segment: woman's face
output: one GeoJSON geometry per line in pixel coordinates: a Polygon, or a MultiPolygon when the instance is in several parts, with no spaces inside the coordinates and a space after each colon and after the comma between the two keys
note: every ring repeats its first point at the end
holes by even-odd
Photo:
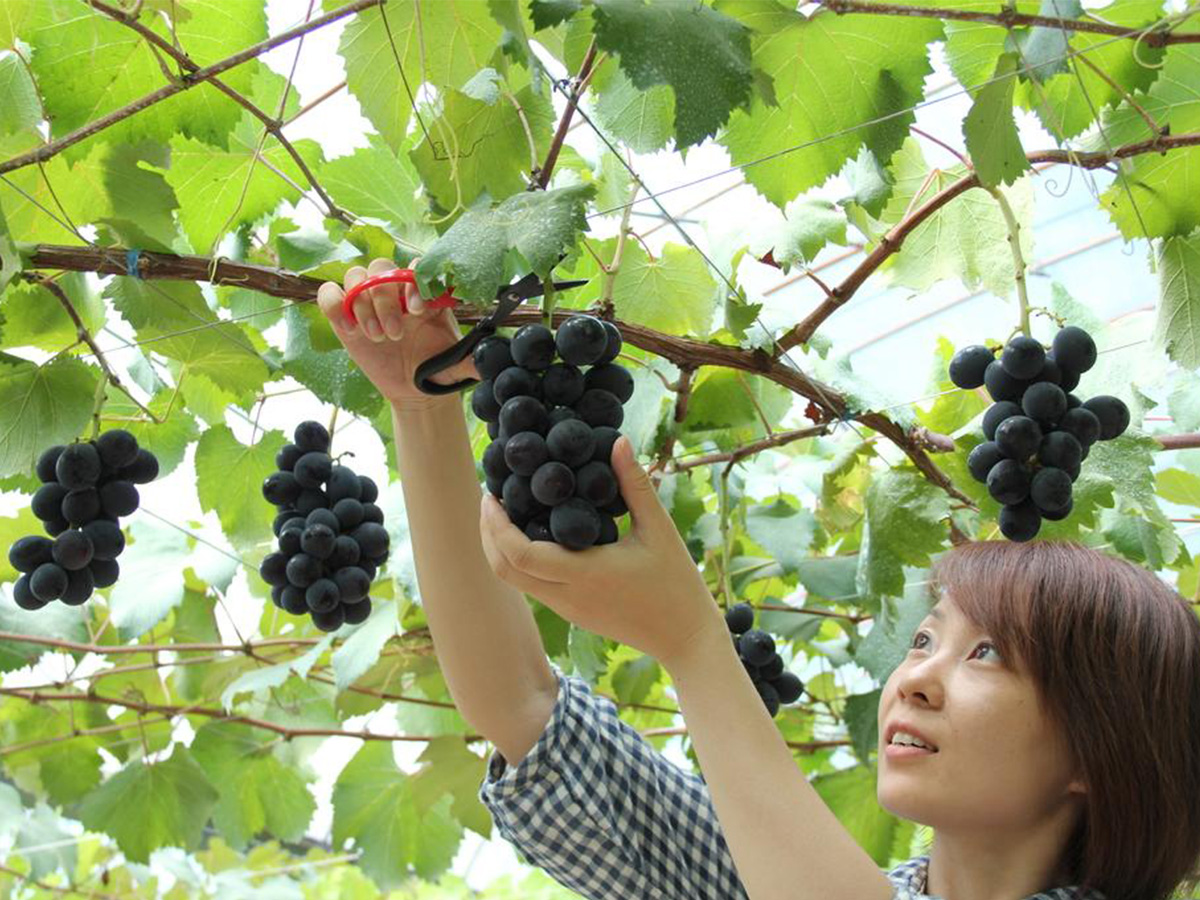
{"type": "Polygon", "coordinates": [[[975,830],[1026,829],[1059,815],[1072,815],[1083,786],[1072,780],[1064,741],[1041,711],[1032,682],[1013,660],[1002,660],[996,647],[963,617],[948,596],[943,598],[917,628],[906,658],[885,682],[878,713],[879,749],[877,796],[880,804],[895,815],[938,829],[967,832],[975,830]],[[939,752],[889,759],[886,727],[901,720],[916,728],[939,752]]]}

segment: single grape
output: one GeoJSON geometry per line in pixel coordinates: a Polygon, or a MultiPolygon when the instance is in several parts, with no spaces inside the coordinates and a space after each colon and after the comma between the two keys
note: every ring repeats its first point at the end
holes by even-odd
{"type": "Polygon", "coordinates": [[[618,495],[618,484],[614,473],[610,465],[604,462],[592,461],[585,464],[575,471],[575,495],[586,500],[594,506],[601,507],[613,501],[618,495]]]}
{"type": "Polygon", "coordinates": [[[584,373],[580,368],[569,363],[560,363],[551,364],[543,373],[543,398],[545,402],[562,406],[570,406],[576,402],[587,387],[584,373]]]}
{"type": "Polygon", "coordinates": [[[984,373],[987,367],[994,359],[994,351],[983,345],[972,345],[960,349],[954,356],[949,365],[949,378],[958,388],[969,389],[978,388],[984,384],[984,373]]]}
{"type": "Polygon", "coordinates": [[[61,602],[70,606],[80,606],[94,593],[94,578],[89,568],[85,567],[67,572],[67,585],[60,597],[61,602]]]}
{"type": "Polygon", "coordinates": [[[634,392],[634,383],[632,375],[625,367],[615,363],[593,365],[584,376],[585,390],[599,389],[607,391],[615,396],[623,404],[630,400],[634,392]]]}
{"type": "Polygon", "coordinates": [[[375,482],[370,477],[360,474],[359,478],[361,489],[360,503],[368,504],[373,503],[378,499],[379,491],[375,482]]]}
{"type": "Polygon", "coordinates": [[[1036,421],[1043,427],[1052,427],[1058,423],[1067,410],[1066,394],[1058,385],[1048,382],[1039,382],[1030,386],[1025,392],[1022,399],[1022,407],[1026,416],[1036,421]]]}
{"type": "Polygon", "coordinates": [[[276,466],[279,470],[290,472],[293,470],[295,464],[304,453],[294,443],[286,443],[278,452],[275,459],[276,466]]]}
{"type": "Polygon", "coordinates": [[[627,514],[629,510],[622,497],[619,494],[616,499],[599,510],[607,514],[615,517],[619,517],[627,514]]]}
{"type": "Polygon", "coordinates": [[[620,399],[609,391],[597,388],[586,390],[574,406],[576,412],[584,422],[595,427],[604,426],[619,428],[624,420],[624,410],[620,399]]]}
{"type": "Polygon", "coordinates": [[[259,573],[265,583],[274,586],[284,586],[288,583],[286,569],[288,557],[280,551],[266,555],[260,564],[259,573]]]}
{"type": "Polygon", "coordinates": [[[339,595],[343,604],[356,604],[367,597],[370,588],[371,580],[367,572],[363,568],[356,566],[346,566],[336,570],[332,577],[339,591],[339,595]]]}
{"type": "Polygon", "coordinates": [[[573,497],[552,508],[550,515],[550,528],[556,542],[572,550],[580,550],[594,545],[600,536],[601,520],[599,514],[592,504],[578,497],[573,497]]]}
{"type": "Polygon", "coordinates": [[[101,515],[101,496],[93,487],[81,490],[71,491],[65,496],[61,505],[61,517],[65,519],[73,526],[81,526],[101,515]]]}
{"type": "Polygon", "coordinates": [[[1079,374],[1090,370],[1097,360],[1097,347],[1091,336],[1083,329],[1076,326],[1066,326],[1057,333],[1052,342],[1052,348],[1056,358],[1064,369],[1079,374]]]}
{"type": "Polygon", "coordinates": [[[296,511],[300,514],[306,516],[314,510],[328,508],[328,499],[324,491],[319,489],[303,489],[294,504],[296,511]]]}
{"type": "Polygon", "coordinates": [[[341,601],[339,589],[334,581],[328,578],[319,578],[306,588],[305,598],[308,608],[315,613],[321,613],[330,611],[339,605],[341,601]]]}
{"type": "Polygon", "coordinates": [[[294,528],[288,529],[286,528],[280,533],[278,542],[280,551],[290,557],[301,552],[300,540],[303,528],[294,528]]]}
{"type": "Polygon", "coordinates": [[[326,526],[336,534],[340,533],[340,521],[332,510],[321,508],[310,511],[304,519],[303,528],[314,525],[319,524],[326,526]]]}
{"type": "Polygon", "coordinates": [[[42,521],[57,520],[62,517],[62,503],[68,493],[67,489],[54,480],[40,486],[33,496],[31,503],[31,508],[35,516],[42,521]]]}
{"type": "Polygon", "coordinates": [[[279,511],[275,517],[272,524],[272,533],[277,537],[281,534],[286,524],[294,518],[298,517],[297,511],[292,508],[284,508],[279,511]]]}
{"type": "Polygon", "coordinates": [[[593,459],[596,449],[596,432],[590,425],[579,419],[571,419],[554,425],[546,434],[546,446],[550,459],[560,462],[574,469],[593,459]]]}
{"type": "Polygon", "coordinates": [[[743,659],[757,666],[763,666],[776,651],[774,639],[764,629],[752,628],[743,633],[739,638],[738,644],[739,652],[743,659]]]}
{"type": "Polygon", "coordinates": [[[790,671],[785,671],[769,683],[777,690],[781,704],[785,705],[796,702],[803,692],[803,684],[799,677],[790,671]]]}
{"type": "Polygon", "coordinates": [[[361,624],[371,615],[371,602],[369,597],[365,597],[359,602],[347,605],[344,601],[341,607],[344,618],[344,624],[351,625],[361,624]]]}
{"type": "Polygon", "coordinates": [[[331,437],[327,429],[321,423],[310,420],[302,422],[296,426],[293,436],[295,446],[304,454],[315,452],[327,454],[331,444],[331,437]]]}
{"type": "Polygon", "coordinates": [[[592,429],[596,445],[592,460],[603,462],[611,465],[611,459],[612,449],[615,442],[621,435],[616,428],[609,426],[599,426],[592,429]]]}
{"type": "Polygon", "coordinates": [[[996,427],[1003,421],[1011,416],[1023,414],[1022,407],[1013,401],[1000,401],[993,404],[985,411],[982,421],[982,431],[988,441],[994,441],[996,427]]]}
{"type": "Polygon", "coordinates": [[[994,401],[1008,401],[1019,402],[1030,382],[1012,377],[1004,368],[1000,360],[994,360],[985,371],[985,385],[989,394],[994,401]]]}
{"type": "Polygon", "coordinates": [[[473,362],[483,381],[493,380],[501,371],[515,364],[511,350],[511,339],[507,337],[498,335],[489,335],[481,340],[474,349],[472,356],[473,362]]]}
{"type": "Polygon", "coordinates": [[[138,508],[140,501],[137,489],[132,482],[118,480],[102,485],[99,491],[99,501],[105,513],[111,516],[120,517],[130,515],[138,508]]]}
{"type": "Polygon", "coordinates": [[[519,396],[527,396],[540,400],[542,396],[542,385],[538,374],[522,367],[514,365],[500,373],[493,383],[493,394],[495,400],[501,407],[510,400],[519,396]]]}
{"type": "Polygon", "coordinates": [[[34,535],[20,538],[9,547],[8,559],[13,568],[19,572],[26,573],[31,573],[36,570],[38,566],[52,561],[52,550],[54,542],[43,536],[34,535]]]}
{"type": "Polygon", "coordinates": [[[127,466],[121,468],[118,472],[118,478],[137,484],[144,484],[152,482],[159,476],[159,463],[156,456],[144,447],[140,447],[134,462],[127,466]]]}
{"type": "Polygon", "coordinates": [[[783,674],[785,667],[784,659],[775,651],[772,656],[765,665],[760,666],[759,676],[769,683],[783,674]]]}
{"type": "Polygon", "coordinates": [[[1072,481],[1067,472],[1059,468],[1045,467],[1036,472],[1032,480],[1029,496],[1040,511],[1059,512],[1067,507],[1072,499],[1072,481]]]}
{"type": "Polygon", "coordinates": [[[89,538],[82,531],[74,530],[69,530],[60,534],[55,540],[52,547],[52,553],[53,561],[66,570],[76,570],[87,566],[93,558],[94,548],[89,538]]]}
{"type": "Polygon", "coordinates": [[[1047,353],[1044,360],[1042,368],[1036,379],[1036,383],[1051,383],[1057,386],[1061,386],[1063,379],[1063,373],[1052,353],[1047,353]]]}
{"type": "Polygon", "coordinates": [[[515,435],[521,432],[535,432],[543,436],[547,434],[549,425],[548,414],[542,401],[528,395],[521,395],[512,398],[502,405],[499,418],[501,429],[511,435],[515,435]]]}
{"type": "Polygon", "coordinates": [[[1081,407],[1092,412],[1097,418],[1101,424],[1100,440],[1110,440],[1123,434],[1130,422],[1130,413],[1125,403],[1115,396],[1105,395],[1099,395],[1084,402],[1081,407]]]}
{"type": "Polygon", "coordinates": [[[1017,335],[1008,342],[1003,351],[1000,360],[1005,371],[1014,379],[1029,380],[1036,378],[1043,366],[1045,355],[1045,350],[1041,343],[1034,338],[1023,335],[1017,335]]]}
{"type": "Polygon", "coordinates": [[[381,525],[373,523],[364,523],[349,534],[358,543],[363,555],[369,558],[377,557],[387,552],[390,539],[387,531],[381,525]]]}
{"type": "Polygon", "coordinates": [[[568,466],[561,462],[550,460],[538,467],[531,477],[531,490],[535,499],[544,505],[552,507],[564,502],[574,496],[576,488],[576,473],[568,466]]]}
{"type": "Polygon", "coordinates": [[[725,612],[724,618],[731,632],[739,635],[747,631],[753,626],[754,616],[753,607],[748,603],[742,602],[734,605],[725,612]]]}
{"type": "Polygon", "coordinates": [[[68,584],[67,570],[52,561],[41,565],[29,575],[29,586],[31,591],[36,598],[44,603],[57,599],[66,591],[68,584]]]}
{"type": "Polygon", "coordinates": [[[478,383],[471,391],[472,412],[477,418],[490,424],[498,423],[500,406],[495,397],[493,379],[488,379],[478,383]]]}
{"type": "Polygon", "coordinates": [[[602,320],[607,336],[607,341],[606,348],[603,354],[595,361],[594,366],[615,360],[619,355],[623,345],[623,341],[621,333],[618,327],[613,323],[607,320],[602,320]]]}
{"type": "Polygon", "coordinates": [[[996,430],[995,441],[1005,455],[1015,460],[1025,461],[1037,451],[1043,436],[1042,430],[1036,421],[1026,416],[1013,416],[1000,423],[996,430]]]}
{"type": "Polygon", "coordinates": [[[510,344],[511,355],[516,364],[527,370],[538,371],[546,369],[555,359],[555,335],[545,326],[539,323],[531,323],[519,327],[512,336],[510,344]]]}
{"type": "Polygon", "coordinates": [[[30,575],[23,574],[15,581],[13,589],[13,599],[17,606],[28,611],[36,611],[45,606],[47,601],[43,601],[34,595],[30,586],[30,575]]]}
{"type": "Polygon", "coordinates": [[[565,320],[558,329],[554,337],[559,356],[566,362],[578,366],[589,366],[595,364],[606,353],[609,343],[609,335],[600,318],[590,315],[575,315],[565,320]]]}
{"type": "Polygon", "coordinates": [[[1042,511],[1041,514],[1043,519],[1054,521],[1059,521],[1068,517],[1073,509],[1073,498],[1069,499],[1066,507],[1059,511],[1053,512],[1042,511]]]}
{"type": "Polygon", "coordinates": [[[333,551],[327,559],[326,564],[327,569],[335,571],[342,568],[356,565],[361,557],[361,550],[357,542],[348,535],[340,535],[335,539],[333,551]]]}
{"type": "Polygon", "coordinates": [[[280,507],[295,503],[301,492],[302,487],[293,472],[287,471],[277,471],[268,476],[263,482],[261,491],[264,498],[269,502],[280,507]]]}
{"type": "Polygon", "coordinates": [[[1078,441],[1082,448],[1090,445],[1100,438],[1101,430],[1101,423],[1092,411],[1079,406],[1068,410],[1063,416],[1059,424],[1059,430],[1072,435],[1078,441]]]}
{"type": "Polygon", "coordinates": [[[326,494],[332,507],[339,501],[346,498],[360,500],[362,493],[362,484],[356,473],[348,467],[343,465],[336,465],[332,469],[327,481],[326,494]]]}
{"type": "Polygon", "coordinates": [[[363,523],[372,523],[382,525],[384,518],[382,509],[374,503],[363,503],[363,523]]]}
{"type": "Polygon", "coordinates": [[[306,589],[290,584],[283,587],[281,594],[282,609],[293,615],[303,615],[309,612],[306,600],[306,589]]]}
{"type": "Polygon", "coordinates": [[[119,563],[115,560],[108,560],[94,557],[88,568],[93,576],[95,588],[106,588],[116,583],[119,577],[119,563]]]}
{"type": "Polygon", "coordinates": [[[320,560],[305,553],[301,552],[292,556],[288,561],[285,569],[288,582],[299,588],[306,588],[321,577],[323,567],[320,560]]]}
{"type": "Polygon", "coordinates": [[[536,518],[530,521],[525,525],[524,530],[527,537],[530,541],[537,541],[554,542],[554,538],[549,526],[549,515],[544,515],[536,518]]]}
{"type": "Polygon", "coordinates": [[[779,710],[781,703],[778,693],[775,689],[769,682],[758,680],[753,684],[762,699],[769,714],[772,717],[776,716],[779,710]]]}
{"type": "Polygon", "coordinates": [[[295,479],[302,489],[319,489],[330,477],[332,473],[332,461],[327,453],[319,451],[310,451],[300,458],[295,465],[293,472],[295,479]]]}
{"type": "Polygon", "coordinates": [[[88,443],[78,443],[67,446],[59,456],[55,466],[56,480],[69,491],[94,487],[100,477],[102,464],[95,447],[88,443]]]}
{"type": "Polygon", "coordinates": [[[504,462],[513,473],[530,477],[549,459],[546,441],[539,433],[532,431],[523,431],[513,435],[504,445],[504,462]]]}
{"type": "Polygon", "coordinates": [[[58,458],[66,448],[62,445],[55,445],[44,451],[38,458],[35,469],[38,478],[43,484],[57,482],[56,466],[58,458]]]}
{"type": "Polygon", "coordinates": [[[613,516],[602,509],[598,508],[597,513],[600,518],[601,524],[600,534],[596,541],[597,546],[616,542],[619,538],[619,529],[613,516]]]}
{"type": "Polygon", "coordinates": [[[549,507],[539,502],[532,493],[531,478],[513,473],[505,480],[502,490],[502,498],[503,506],[511,522],[522,530],[535,516],[549,512],[549,507]]]}
{"type": "Polygon", "coordinates": [[[364,504],[358,500],[351,497],[345,497],[333,504],[331,515],[335,516],[340,531],[346,532],[360,525],[364,518],[364,504]]]}
{"type": "Polygon", "coordinates": [[[332,554],[337,537],[335,531],[326,525],[318,523],[308,525],[302,533],[301,538],[301,546],[302,552],[319,560],[325,560],[332,554]]]}
{"type": "Polygon", "coordinates": [[[1028,496],[1031,479],[1030,472],[1020,463],[1013,459],[1005,459],[997,463],[988,474],[987,483],[988,490],[993,499],[1002,504],[1013,504],[1021,502],[1028,496]]]}
{"type": "Polygon", "coordinates": [[[969,471],[973,478],[982,483],[986,483],[990,472],[995,465],[1007,458],[998,445],[993,441],[988,441],[975,446],[968,456],[967,464],[969,471]]]}
{"type": "Polygon", "coordinates": [[[493,441],[485,449],[482,455],[481,465],[485,474],[488,478],[502,480],[511,474],[511,470],[505,461],[504,457],[506,442],[493,441]]]}
{"type": "Polygon", "coordinates": [[[1019,504],[1002,506],[998,519],[1001,532],[1010,540],[1017,542],[1024,542],[1032,539],[1040,529],[1041,517],[1034,502],[1028,498],[1019,504]]]}
{"type": "Polygon", "coordinates": [[[113,429],[99,435],[96,439],[95,446],[103,464],[111,469],[116,470],[135,462],[139,447],[136,437],[128,431],[123,429],[113,429]]]}
{"type": "Polygon", "coordinates": [[[346,608],[339,604],[329,611],[321,612],[312,612],[312,618],[313,624],[320,630],[328,633],[336,631],[345,623],[345,616],[344,609],[346,608]]]}
{"type": "Polygon", "coordinates": [[[1082,458],[1082,448],[1076,439],[1070,434],[1064,431],[1053,431],[1044,436],[1038,448],[1038,461],[1045,467],[1051,467],[1069,470],[1079,465],[1082,458]]]}
{"type": "Polygon", "coordinates": [[[93,548],[93,560],[110,561],[115,560],[125,548],[126,540],[121,528],[114,522],[99,519],[86,524],[81,530],[91,543],[93,548]]]}

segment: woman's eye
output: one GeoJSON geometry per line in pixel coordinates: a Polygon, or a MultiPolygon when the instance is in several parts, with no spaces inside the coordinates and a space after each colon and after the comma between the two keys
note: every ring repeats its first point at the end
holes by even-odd
{"type": "MultiPolygon", "coordinates": [[[[923,649],[916,644],[920,638],[924,637],[928,639],[928,634],[922,630],[916,634],[910,647],[910,649],[923,649]]],[[[991,643],[986,641],[981,643],[976,647],[986,647],[994,653],[997,653],[995,646],[991,643]]]]}

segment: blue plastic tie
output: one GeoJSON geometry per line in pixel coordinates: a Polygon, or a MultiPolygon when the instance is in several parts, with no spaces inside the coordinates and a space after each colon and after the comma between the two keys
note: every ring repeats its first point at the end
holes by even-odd
{"type": "Polygon", "coordinates": [[[126,256],[126,262],[127,274],[139,279],[142,279],[138,266],[138,261],[142,251],[139,249],[128,249],[126,256]]]}

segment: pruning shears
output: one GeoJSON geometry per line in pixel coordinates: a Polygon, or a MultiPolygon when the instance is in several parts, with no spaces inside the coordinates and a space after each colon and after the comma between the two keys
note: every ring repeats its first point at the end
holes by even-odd
{"type": "MultiPolygon", "coordinates": [[[[528,299],[540,296],[544,293],[545,285],[536,274],[532,273],[498,290],[496,308],[476,324],[469,333],[452,346],[422,362],[415,371],[414,380],[418,388],[428,394],[440,395],[460,391],[479,383],[477,379],[467,378],[451,384],[442,384],[431,381],[432,376],[464,360],[481,340],[495,333],[513,311],[528,299]]],[[[416,284],[414,269],[398,268],[376,274],[357,284],[346,292],[343,303],[343,313],[352,323],[357,324],[352,308],[353,301],[361,291],[385,283],[398,282],[416,284]]],[[[426,306],[432,308],[452,307],[460,301],[452,295],[452,287],[436,298],[426,301],[426,306]]],[[[555,291],[584,285],[588,282],[584,280],[553,281],[555,291]]],[[[403,314],[408,312],[404,291],[399,298],[403,314]]]]}

